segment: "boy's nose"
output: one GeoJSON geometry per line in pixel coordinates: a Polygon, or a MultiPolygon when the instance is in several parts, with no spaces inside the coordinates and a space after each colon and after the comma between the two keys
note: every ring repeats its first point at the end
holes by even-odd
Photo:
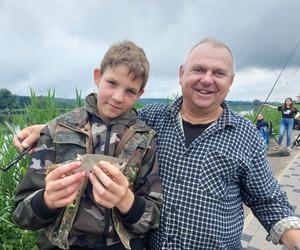
{"type": "Polygon", "coordinates": [[[117,90],[113,92],[112,99],[117,102],[120,103],[122,103],[124,99],[124,95],[123,91],[119,90],[117,90]]]}

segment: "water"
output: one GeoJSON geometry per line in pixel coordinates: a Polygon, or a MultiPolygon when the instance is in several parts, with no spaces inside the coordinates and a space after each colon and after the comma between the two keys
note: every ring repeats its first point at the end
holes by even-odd
{"type": "Polygon", "coordinates": [[[238,114],[243,116],[248,115],[254,114],[253,113],[253,109],[249,110],[244,110],[236,112],[238,113],[238,114]]]}

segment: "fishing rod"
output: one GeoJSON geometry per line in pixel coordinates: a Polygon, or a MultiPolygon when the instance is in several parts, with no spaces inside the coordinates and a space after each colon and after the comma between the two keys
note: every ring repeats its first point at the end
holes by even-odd
{"type": "Polygon", "coordinates": [[[300,40],[299,40],[294,48],[292,52],[285,63],[282,69],[269,93],[263,104],[261,106],[258,113],[257,114],[255,118],[253,123],[255,123],[257,120],[258,115],[260,114],[264,106],[268,100],[268,99],[273,91],[281,76],[289,62],[295,53],[300,43],[300,40]]]}
{"type": "MultiPolygon", "coordinates": [[[[3,172],[5,172],[9,170],[11,168],[18,162],[27,154],[31,151],[30,150],[34,147],[32,144],[31,146],[25,149],[17,155],[15,159],[10,162],[5,166],[0,166],[0,170],[3,172]]],[[[4,123],[13,135],[16,136],[17,134],[17,130],[19,131],[19,128],[16,129],[15,127],[10,124],[6,121],[4,121],[4,123]]]]}

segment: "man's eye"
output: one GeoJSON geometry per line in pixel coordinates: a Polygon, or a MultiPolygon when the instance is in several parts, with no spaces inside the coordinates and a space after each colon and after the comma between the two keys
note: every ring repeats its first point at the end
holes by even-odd
{"type": "Polygon", "coordinates": [[[200,67],[197,67],[192,70],[192,71],[200,73],[206,72],[204,71],[206,70],[200,67]]]}
{"type": "Polygon", "coordinates": [[[216,76],[221,77],[226,76],[226,73],[223,71],[216,71],[215,74],[216,76]]]}

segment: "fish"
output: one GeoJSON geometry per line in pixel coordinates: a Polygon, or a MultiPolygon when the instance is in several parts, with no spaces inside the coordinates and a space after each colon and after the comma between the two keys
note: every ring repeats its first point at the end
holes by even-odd
{"type": "Polygon", "coordinates": [[[111,156],[99,154],[85,154],[83,155],[77,155],[77,156],[76,160],[70,160],[62,163],[49,165],[47,169],[47,174],[56,168],[62,165],[67,164],[73,162],[80,161],[81,163],[80,167],[73,171],[73,173],[75,173],[81,171],[85,171],[87,175],[89,173],[90,173],[95,165],[99,164],[100,161],[104,161],[108,162],[116,167],[117,167],[122,173],[126,165],[125,161],[119,158],[111,156]]]}

